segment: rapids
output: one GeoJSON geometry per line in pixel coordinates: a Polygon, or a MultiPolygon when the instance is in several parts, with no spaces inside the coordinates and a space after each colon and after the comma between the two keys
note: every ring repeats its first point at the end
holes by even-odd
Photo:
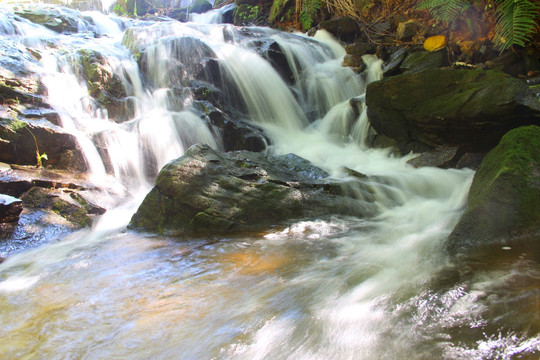
{"type": "Polygon", "coordinates": [[[529,300],[537,294],[540,273],[536,264],[527,260],[478,267],[466,277],[444,254],[442,247],[464,207],[473,172],[469,170],[415,169],[407,164],[408,157],[395,157],[385,150],[370,149],[364,145],[369,128],[363,105],[360,117],[350,110],[349,99],[362,99],[367,83],[380,78],[381,60],[369,57],[370,70],[361,76],[341,66],[343,47],[322,31],[313,38],[256,27],[239,28],[225,24],[216,24],[217,14],[192,18],[193,22],[183,23],[167,20],[131,20],[94,12],[76,12],[78,32],[59,34],[15,15],[10,7],[4,6],[0,15],[1,53],[7,55],[7,47],[40,52],[40,59],[18,58],[29,70],[38,73],[47,88],[48,100],[60,115],[63,128],[77,136],[94,180],[114,199],[115,206],[88,228],[10,256],[0,267],[0,359],[461,359],[531,357],[540,350],[538,303],[529,300]],[[365,219],[330,216],[324,219],[312,219],[260,233],[221,237],[177,239],[125,230],[131,216],[151,187],[157,170],[195,143],[203,142],[222,150],[223,138],[204,118],[188,85],[196,80],[202,58],[210,56],[219,63],[220,76],[215,83],[232,89],[228,104],[241,119],[264,129],[270,140],[269,152],[299,154],[340,180],[349,176],[345,167],[369,176],[379,215],[365,219]],[[86,82],[77,76],[80,50],[98,51],[121,80],[134,110],[127,122],[116,122],[90,97],[86,82]],[[278,43],[291,70],[291,78],[285,80],[260,50],[261,43],[278,43]],[[139,60],[121,42],[128,30],[142,53],[139,60]],[[108,169],[98,150],[97,137],[110,156],[108,169]]]}

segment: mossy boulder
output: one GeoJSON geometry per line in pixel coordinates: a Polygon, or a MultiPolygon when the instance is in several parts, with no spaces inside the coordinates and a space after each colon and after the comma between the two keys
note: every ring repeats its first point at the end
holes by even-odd
{"type": "Polygon", "coordinates": [[[468,200],[468,208],[449,237],[447,247],[452,255],[479,256],[490,251],[503,249],[532,252],[536,258],[540,258],[540,126],[527,126],[515,129],[506,134],[495,148],[486,155],[474,177],[468,200]]]}
{"type": "Polygon", "coordinates": [[[208,11],[212,9],[212,4],[207,0],[195,0],[189,7],[189,13],[203,13],[208,11]]]}
{"type": "Polygon", "coordinates": [[[80,49],[77,54],[77,68],[79,76],[86,81],[89,94],[99,105],[102,109],[106,109],[109,117],[117,122],[122,122],[128,120],[134,116],[134,110],[130,101],[128,101],[126,92],[124,86],[120,77],[115,73],[115,69],[108,63],[106,57],[94,50],[80,49]]]}
{"type": "Polygon", "coordinates": [[[275,156],[245,151],[225,153],[218,152],[204,145],[194,145],[181,157],[167,164],[160,172],[156,181],[156,185],[147,196],[131,220],[130,227],[147,231],[170,234],[203,233],[221,234],[230,232],[263,230],[275,225],[285,225],[297,220],[327,216],[331,214],[342,214],[356,216],[365,216],[373,213],[375,209],[370,199],[361,202],[346,195],[341,183],[324,179],[328,174],[296,155],[275,156]]]}
{"type": "Polygon", "coordinates": [[[92,221],[88,214],[87,210],[77,202],[72,199],[54,190],[37,187],[33,187],[21,197],[25,207],[27,206],[46,210],[50,210],[66,219],[75,225],[81,227],[90,226],[92,221]]]}
{"type": "Polygon", "coordinates": [[[369,84],[367,88],[366,99],[369,121],[376,131],[396,140],[401,151],[406,153],[415,148],[433,149],[441,145],[458,145],[463,152],[485,152],[494,147],[505,133],[514,128],[525,125],[540,124],[540,102],[532,93],[524,82],[501,72],[493,71],[444,69],[429,69],[417,73],[394,76],[369,84]]]}

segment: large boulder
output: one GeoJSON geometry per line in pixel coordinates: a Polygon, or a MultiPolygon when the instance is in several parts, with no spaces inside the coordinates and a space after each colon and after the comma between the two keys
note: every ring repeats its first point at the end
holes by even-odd
{"type": "Polygon", "coordinates": [[[375,211],[367,190],[366,200],[361,202],[346,195],[341,183],[325,180],[327,174],[296,155],[273,156],[245,151],[226,153],[219,153],[204,145],[194,145],[181,157],[167,164],[160,172],[156,181],[156,185],[147,196],[131,220],[130,227],[155,232],[178,235],[189,233],[222,233],[251,230],[262,230],[274,225],[288,224],[296,220],[339,214],[355,216],[371,215],[375,211]]]}
{"type": "Polygon", "coordinates": [[[504,73],[495,71],[440,69],[429,69],[418,73],[399,75],[368,84],[366,98],[368,117],[371,124],[376,131],[396,140],[401,151],[406,153],[419,148],[424,150],[436,148],[441,145],[459,145],[462,152],[484,152],[494,147],[503,135],[511,129],[524,125],[540,123],[540,103],[525,83],[504,73]]]}
{"type": "Polygon", "coordinates": [[[345,42],[354,42],[360,33],[360,28],[357,21],[351,18],[347,17],[340,17],[327,20],[321,21],[319,25],[319,29],[323,29],[327,31],[337,38],[345,42]]]}
{"type": "Polygon", "coordinates": [[[511,131],[503,137],[498,145],[487,154],[475,175],[468,198],[468,208],[449,237],[447,247],[451,254],[469,257],[484,256],[493,251],[514,250],[518,252],[530,252],[539,260],[540,253],[540,126],[526,126],[511,131]]]}

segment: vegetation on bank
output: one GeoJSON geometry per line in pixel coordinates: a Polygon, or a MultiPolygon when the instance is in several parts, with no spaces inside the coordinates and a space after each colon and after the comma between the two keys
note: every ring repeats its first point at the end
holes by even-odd
{"type": "MultiPolygon", "coordinates": [[[[293,29],[306,31],[316,26],[322,21],[336,17],[346,17],[354,20],[367,36],[387,31],[383,24],[410,19],[416,19],[436,29],[454,32],[457,37],[469,37],[469,40],[488,38],[502,51],[516,46],[524,47],[535,41],[538,45],[540,4],[534,0],[321,0],[216,0],[213,7],[219,7],[233,2],[242,7],[242,13],[256,16],[243,16],[236,17],[241,21],[287,29],[293,29]]],[[[140,16],[148,13],[169,14],[181,8],[182,2],[175,0],[118,0],[114,9],[118,14],[140,16]]],[[[190,11],[206,0],[197,0],[185,10],[190,11]]]]}

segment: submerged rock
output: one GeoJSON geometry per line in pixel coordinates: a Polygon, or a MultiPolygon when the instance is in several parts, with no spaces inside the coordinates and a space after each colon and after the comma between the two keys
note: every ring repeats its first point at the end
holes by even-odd
{"type": "MultiPolygon", "coordinates": [[[[374,210],[369,198],[369,191],[365,185],[366,200],[362,202],[347,195],[341,183],[324,179],[327,174],[304,159],[292,154],[280,156],[275,156],[245,151],[226,153],[220,153],[204,145],[194,145],[181,157],[169,163],[161,170],[156,181],[156,185],[146,197],[131,221],[130,227],[155,232],[172,234],[199,233],[223,233],[250,230],[260,230],[275,225],[288,224],[296,220],[339,214],[362,216],[373,214],[374,210]]],[[[360,181],[353,182],[361,185],[360,181]]]]}
{"type": "Polygon", "coordinates": [[[494,147],[505,133],[511,129],[524,125],[540,123],[540,102],[530,91],[525,83],[502,72],[474,70],[430,69],[417,73],[399,75],[368,84],[366,98],[369,121],[376,131],[396,140],[402,152],[407,153],[413,148],[435,148],[441,145],[453,145],[460,146],[464,152],[484,152],[494,147]]]}
{"type": "Polygon", "coordinates": [[[452,255],[477,256],[486,255],[490,251],[510,250],[515,247],[517,251],[532,253],[536,258],[540,257],[540,126],[527,126],[512,130],[502,138],[498,146],[487,154],[475,175],[470,191],[468,208],[449,237],[447,248],[452,255]]]}

